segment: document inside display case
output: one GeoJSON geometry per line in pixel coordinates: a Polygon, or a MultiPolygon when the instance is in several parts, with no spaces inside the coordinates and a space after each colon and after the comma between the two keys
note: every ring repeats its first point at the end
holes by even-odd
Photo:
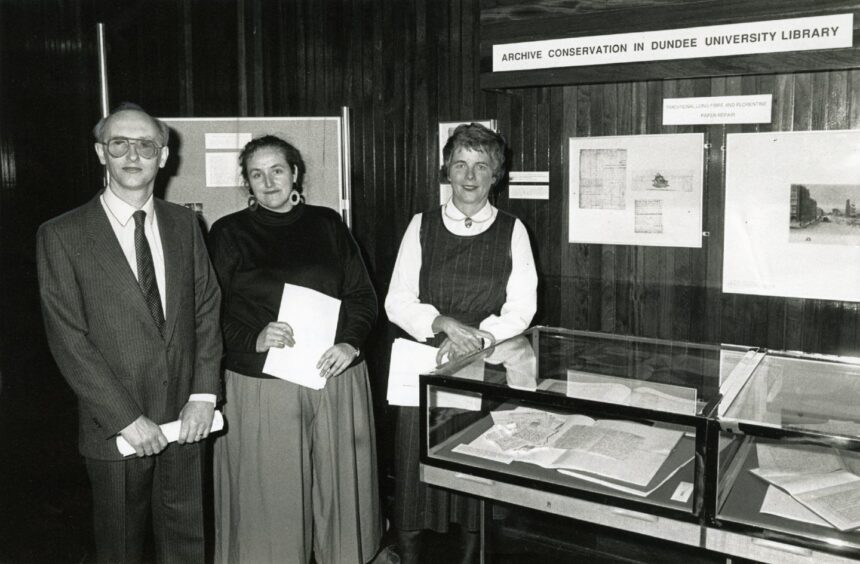
{"type": "Polygon", "coordinates": [[[567,379],[563,381],[549,379],[542,381],[540,389],[554,391],[573,397],[621,405],[646,408],[666,412],[693,415],[697,414],[697,388],[626,378],[607,376],[574,370],[567,370],[567,379]]]}
{"type": "MultiPolygon", "coordinates": [[[[692,512],[695,446],[695,428],[674,424],[616,418],[596,418],[577,412],[540,409],[512,400],[491,408],[487,406],[480,412],[446,413],[447,432],[438,432],[441,415],[431,408],[429,456],[434,459],[460,463],[482,471],[498,472],[537,484],[549,484],[633,499],[645,499],[650,503],[692,512]]],[[[427,392],[431,395],[443,390],[430,385],[427,392]]]]}
{"type": "Polygon", "coordinates": [[[740,445],[728,469],[721,476],[717,516],[722,522],[732,522],[821,541],[835,546],[860,548],[860,453],[811,442],[784,441],[747,436],[734,438],[740,445]]]}

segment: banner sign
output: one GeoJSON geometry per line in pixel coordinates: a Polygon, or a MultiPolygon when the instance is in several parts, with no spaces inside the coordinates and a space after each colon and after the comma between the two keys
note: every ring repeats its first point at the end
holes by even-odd
{"type": "Polygon", "coordinates": [[[552,68],[729,56],[853,47],[853,13],[774,20],[667,30],[569,38],[493,45],[493,72],[528,70],[552,68]]]}

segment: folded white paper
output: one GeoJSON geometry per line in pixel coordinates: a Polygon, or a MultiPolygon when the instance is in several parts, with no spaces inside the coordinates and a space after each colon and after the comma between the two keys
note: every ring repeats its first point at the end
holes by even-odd
{"type": "MultiPolygon", "coordinates": [[[[181,428],[181,420],[171,422],[160,425],[161,430],[169,442],[173,442],[177,441],[181,428]]],[[[117,447],[120,453],[126,456],[134,454],[136,450],[121,436],[117,436],[116,441],[117,447]]],[[[224,425],[224,420],[221,412],[216,410],[214,414],[212,425],[210,429],[210,433],[220,431],[224,425]]]]}
{"type": "Polygon", "coordinates": [[[275,348],[269,349],[263,369],[266,374],[310,388],[322,390],[327,380],[321,376],[317,364],[322,354],[334,344],[341,302],[337,299],[311,289],[290,284],[285,284],[277,320],[285,322],[292,326],[295,343],[293,347],[275,348]]]}
{"type": "MultiPolygon", "coordinates": [[[[399,337],[392,345],[387,394],[387,399],[390,405],[419,406],[419,374],[432,372],[436,367],[436,356],[438,348],[399,337]]],[[[481,397],[479,393],[448,390],[435,390],[430,394],[429,403],[431,408],[455,408],[475,411],[481,409],[481,397]]],[[[463,367],[455,375],[460,378],[476,380],[483,380],[484,359],[479,359],[468,365],[463,367]]]]}
{"type": "Polygon", "coordinates": [[[436,368],[436,356],[438,348],[403,338],[397,338],[393,343],[391,353],[387,395],[387,400],[390,405],[409,406],[419,406],[419,373],[428,373],[436,368]]]}

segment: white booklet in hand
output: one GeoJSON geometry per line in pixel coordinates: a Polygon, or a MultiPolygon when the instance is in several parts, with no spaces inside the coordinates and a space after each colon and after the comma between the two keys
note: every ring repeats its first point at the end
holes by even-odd
{"type": "MultiPolygon", "coordinates": [[[[419,375],[429,373],[436,369],[436,358],[439,348],[402,338],[397,338],[393,343],[391,353],[387,394],[388,405],[411,406],[419,406],[419,375]]],[[[430,392],[429,405],[434,408],[455,408],[476,411],[481,409],[481,398],[480,393],[449,390],[445,391],[436,389],[430,392]]],[[[483,359],[479,359],[461,368],[456,374],[459,378],[477,380],[483,380],[484,364],[483,359]]]]}
{"type": "Polygon", "coordinates": [[[294,347],[269,348],[262,372],[281,379],[314,389],[323,389],[327,380],[321,376],[317,364],[322,354],[334,344],[341,303],[340,300],[308,288],[285,283],[277,321],[287,322],[292,328],[295,341],[294,347]]]}
{"type": "Polygon", "coordinates": [[[393,343],[391,353],[387,394],[387,400],[390,405],[409,406],[419,406],[419,374],[432,372],[436,367],[436,356],[438,348],[403,338],[397,338],[393,343]]]}
{"type": "MultiPolygon", "coordinates": [[[[178,420],[159,425],[168,442],[173,442],[177,441],[181,428],[181,421],[178,420]]],[[[135,453],[134,448],[121,436],[117,436],[116,440],[118,451],[126,457],[135,453]]],[[[224,420],[221,412],[216,410],[214,413],[213,421],[209,432],[216,432],[222,430],[224,425],[224,420]]]]}

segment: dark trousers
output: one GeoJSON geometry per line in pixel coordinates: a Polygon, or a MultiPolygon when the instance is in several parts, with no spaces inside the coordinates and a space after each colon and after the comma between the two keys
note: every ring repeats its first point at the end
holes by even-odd
{"type": "Polygon", "coordinates": [[[134,457],[119,461],[85,460],[93,492],[94,523],[98,563],[138,563],[142,562],[147,523],[151,516],[158,564],[202,563],[204,559],[204,532],[202,490],[202,446],[198,443],[187,445],[172,444],[158,455],[140,458],[134,457]]]}

